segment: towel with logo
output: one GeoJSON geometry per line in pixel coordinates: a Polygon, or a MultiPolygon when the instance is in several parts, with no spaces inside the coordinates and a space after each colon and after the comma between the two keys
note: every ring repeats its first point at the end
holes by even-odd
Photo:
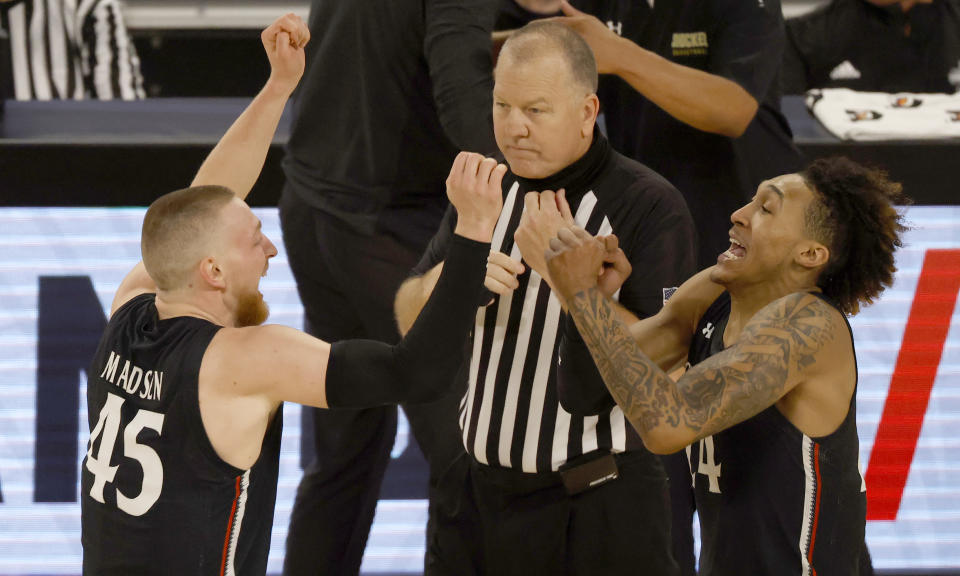
{"type": "Polygon", "coordinates": [[[915,140],[960,138],[960,93],[950,95],[942,94],[858,92],[848,89],[815,89],[807,92],[806,104],[811,113],[832,133],[842,140],[915,140]]]}

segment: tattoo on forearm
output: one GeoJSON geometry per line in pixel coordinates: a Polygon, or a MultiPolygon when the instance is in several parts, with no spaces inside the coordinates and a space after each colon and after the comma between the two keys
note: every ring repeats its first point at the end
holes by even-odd
{"type": "Polygon", "coordinates": [[[693,367],[676,383],[641,351],[605,296],[595,288],[576,294],[569,309],[584,340],[589,348],[609,390],[628,418],[641,434],[661,426],[690,428],[698,438],[711,434],[751,417],[774,403],[790,389],[806,369],[815,364],[817,353],[835,339],[836,312],[816,296],[799,293],[780,299],[761,310],[746,326],[735,345],[693,367]]]}

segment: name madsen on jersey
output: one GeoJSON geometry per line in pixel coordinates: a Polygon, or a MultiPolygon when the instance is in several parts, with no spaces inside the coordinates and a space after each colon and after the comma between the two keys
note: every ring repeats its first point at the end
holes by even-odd
{"type": "Polygon", "coordinates": [[[118,376],[117,371],[122,357],[112,351],[100,375],[101,378],[122,389],[127,393],[133,395],[138,394],[141,399],[159,400],[162,390],[163,371],[145,370],[135,365],[128,360],[123,360],[123,366],[118,376]]]}

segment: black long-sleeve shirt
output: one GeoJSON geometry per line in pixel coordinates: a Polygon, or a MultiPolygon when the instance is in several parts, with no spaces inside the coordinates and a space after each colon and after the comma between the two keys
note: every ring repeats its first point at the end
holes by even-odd
{"type": "Polygon", "coordinates": [[[811,13],[786,21],[787,42],[784,58],[782,85],[785,93],[800,93],[812,88],[848,88],[864,91],[895,92],[954,92],[960,89],[960,0],[935,0],[930,4],[917,4],[904,14],[899,4],[881,7],[864,0],[835,0],[811,13]]]}
{"type": "Polygon", "coordinates": [[[289,186],[309,204],[341,219],[353,228],[367,233],[386,232],[411,245],[423,247],[436,229],[446,205],[444,182],[457,151],[466,150],[492,155],[497,151],[492,128],[492,81],[491,36],[496,0],[313,0],[309,22],[313,41],[307,47],[308,67],[296,98],[294,124],[283,166],[289,186]]]}

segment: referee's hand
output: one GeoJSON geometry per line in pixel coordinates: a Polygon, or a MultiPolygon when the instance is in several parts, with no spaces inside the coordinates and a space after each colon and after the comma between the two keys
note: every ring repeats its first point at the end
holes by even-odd
{"type": "Polygon", "coordinates": [[[501,184],[508,167],[491,158],[486,158],[479,154],[468,152],[460,152],[456,158],[446,181],[447,196],[457,211],[456,234],[481,242],[490,242],[502,208],[503,198],[501,184]]]}
{"type": "Polygon", "coordinates": [[[632,272],[632,266],[624,252],[619,246],[619,240],[614,234],[596,237],[603,242],[605,252],[603,266],[598,278],[598,285],[601,291],[608,297],[612,297],[621,287],[632,272]]]}
{"type": "Polygon", "coordinates": [[[484,286],[491,292],[501,296],[505,296],[510,294],[520,286],[517,277],[526,270],[522,263],[499,251],[492,250],[488,258],[484,286]]]}
{"type": "Polygon", "coordinates": [[[560,228],[576,225],[565,197],[565,190],[561,189],[555,193],[549,190],[539,192],[528,192],[524,197],[525,207],[518,226],[514,234],[515,243],[519,249],[524,262],[550,284],[551,280],[547,271],[544,253],[551,238],[555,237],[560,228]]]}
{"type": "Polygon", "coordinates": [[[305,55],[304,48],[310,38],[310,33],[308,27],[297,15],[290,13],[279,18],[261,33],[261,40],[271,66],[271,73],[267,84],[283,91],[288,95],[296,88],[304,72],[305,64],[305,55]]]}

